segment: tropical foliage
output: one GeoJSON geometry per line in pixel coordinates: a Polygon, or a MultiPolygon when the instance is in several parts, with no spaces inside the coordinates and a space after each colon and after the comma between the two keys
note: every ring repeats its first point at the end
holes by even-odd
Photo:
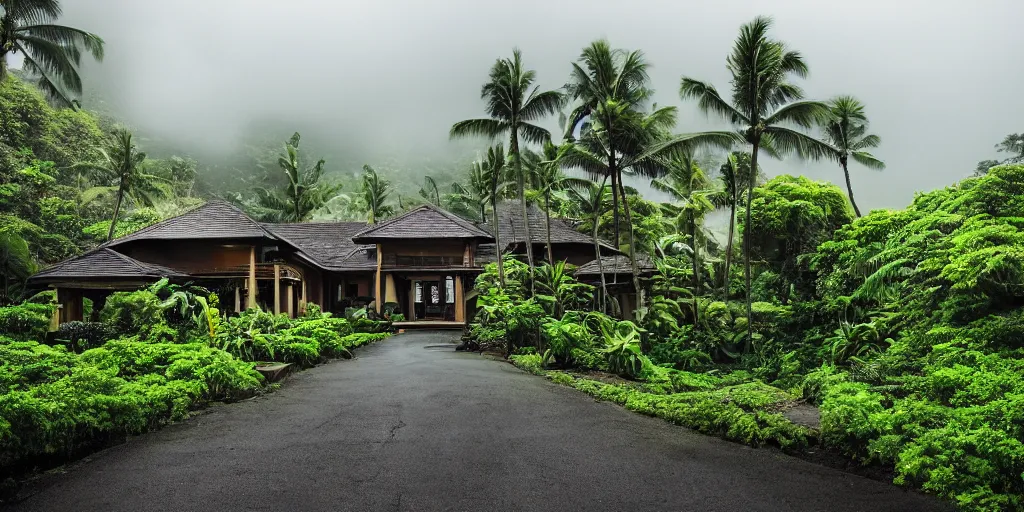
{"type": "Polygon", "coordinates": [[[19,54],[23,60],[23,69],[29,73],[39,87],[55,105],[66,107],[78,104],[76,96],[81,94],[83,88],[79,68],[83,51],[89,53],[97,60],[102,60],[104,55],[104,41],[98,36],[83,30],[53,23],[61,16],[62,10],[59,2],[55,0],[2,0],[0,4],[0,83],[8,75],[8,58],[19,54]]]}
{"type": "MultiPolygon", "coordinates": [[[[388,333],[354,332],[348,321],[310,308],[306,316],[293,319],[252,309],[229,319],[217,309],[218,297],[201,288],[176,286],[163,280],[144,290],[112,293],[99,313],[100,322],[69,322],[51,336],[45,336],[53,305],[28,303],[0,309],[0,368],[0,479],[64,462],[119,438],[151,430],[183,418],[210,401],[241,399],[266,390],[263,377],[254,368],[256,361],[280,361],[308,367],[330,358],[351,356],[351,349],[387,337],[388,333]]],[[[377,331],[376,322],[369,321],[369,328],[377,331]]]]}
{"type": "Polygon", "coordinates": [[[341,189],[341,185],[332,185],[321,182],[325,169],[325,159],[320,159],[310,168],[303,170],[299,153],[300,133],[295,133],[285,145],[285,152],[278,158],[278,164],[287,178],[286,185],[282,192],[272,191],[265,188],[256,189],[258,205],[265,213],[262,217],[268,220],[280,222],[301,222],[309,219],[315,211],[321,208],[334,199],[341,189]]]}

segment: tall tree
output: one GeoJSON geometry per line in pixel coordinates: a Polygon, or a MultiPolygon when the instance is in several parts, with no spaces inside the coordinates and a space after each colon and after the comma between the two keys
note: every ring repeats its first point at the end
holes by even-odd
{"type": "MultiPolygon", "coordinates": [[[[598,234],[600,227],[602,214],[606,211],[608,204],[608,198],[612,191],[607,184],[608,176],[604,175],[599,183],[591,182],[584,190],[574,189],[568,189],[570,199],[581,216],[593,222],[592,239],[601,282],[601,293],[599,299],[599,306],[601,311],[607,313],[608,292],[606,279],[604,274],[598,234]]],[[[620,312],[617,303],[612,314],[617,316],[620,312]]]]}
{"type": "Polygon", "coordinates": [[[434,178],[428,175],[424,175],[424,185],[419,190],[419,194],[423,199],[436,206],[440,207],[442,206],[439,188],[434,178]]]}
{"type": "Polygon", "coordinates": [[[881,140],[877,135],[866,134],[868,123],[864,107],[857,99],[851,96],[838,96],[828,103],[831,115],[823,124],[826,142],[834,148],[831,157],[839,163],[843,170],[850,202],[857,217],[862,216],[854,198],[848,164],[850,158],[871,169],[880,170],[885,169],[885,164],[864,149],[877,147],[881,140]]]}
{"type": "Polygon", "coordinates": [[[107,241],[112,240],[125,197],[145,206],[154,206],[158,199],[168,195],[169,186],[158,177],[145,172],[146,154],[138,150],[134,142],[132,133],[124,128],[116,128],[112,133],[105,147],[95,148],[100,157],[97,162],[78,163],[74,168],[89,170],[96,174],[99,181],[114,184],[93,187],[83,192],[82,197],[83,203],[88,203],[100,196],[116,192],[115,204],[107,237],[107,241]]]}
{"type": "Polygon", "coordinates": [[[1003,160],[997,160],[991,159],[980,161],[977,165],[975,175],[980,176],[986,174],[991,167],[1003,164],[1024,162],[1024,133],[1008,134],[1005,139],[994,147],[998,152],[1009,153],[1011,156],[1003,160]]]}
{"type": "Polygon", "coordinates": [[[557,112],[565,100],[560,91],[541,91],[534,84],[536,77],[535,71],[524,69],[519,49],[514,49],[512,58],[498,59],[491,68],[489,81],[482,86],[481,96],[487,103],[486,111],[489,118],[464,120],[454,124],[450,132],[451,137],[483,136],[493,139],[508,133],[509,139],[508,155],[513,163],[525,227],[526,250],[532,285],[534,268],[533,251],[526,198],[520,141],[520,137],[528,143],[540,144],[551,139],[548,131],[532,123],[557,112]]]}
{"type": "Polygon", "coordinates": [[[82,94],[82,81],[78,71],[83,51],[91,53],[96,60],[102,60],[104,53],[104,42],[99,36],[82,30],[52,23],[63,14],[58,0],[0,0],[0,74],[0,83],[7,77],[7,57],[21,53],[25,70],[36,77],[38,86],[55,105],[67,107],[78,105],[74,97],[82,94]]]}
{"type": "MultiPolygon", "coordinates": [[[[783,42],[769,38],[768,32],[773,21],[767,17],[758,17],[741,27],[739,35],[727,60],[727,69],[731,75],[732,97],[731,103],[722,98],[713,85],[686,77],[682,77],[680,93],[683,99],[695,98],[700,108],[707,113],[719,114],[737,126],[743,139],[751,148],[751,169],[758,169],[757,159],[760,151],[764,150],[774,157],[794,153],[802,157],[818,159],[832,155],[833,147],[787,125],[795,125],[808,129],[830,116],[828,105],[817,101],[803,101],[803,89],[789,81],[792,74],[802,78],[808,75],[808,68],[799,52],[789,50],[783,42]]],[[[747,319],[752,316],[749,229],[744,229],[744,260],[747,319]]],[[[747,187],[746,226],[750,226],[750,203],[753,193],[753,181],[747,187]]],[[[752,343],[752,322],[748,322],[747,338],[745,350],[749,350],[752,343]]]]}
{"type": "Polygon", "coordinates": [[[497,208],[499,193],[506,183],[503,179],[507,165],[504,148],[500,142],[494,146],[488,149],[487,160],[481,164],[484,170],[484,175],[489,178],[489,188],[487,196],[489,198],[492,210],[492,218],[493,234],[495,241],[495,252],[500,286],[503,290],[506,285],[503,264],[503,252],[504,248],[500,242],[500,220],[497,208]]]}
{"type": "Polygon", "coordinates": [[[729,223],[726,247],[726,255],[723,282],[723,300],[729,301],[731,268],[735,235],[736,210],[741,200],[741,192],[747,189],[747,183],[752,180],[758,185],[761,181],[761,174],[754,175],[750,169],[750,154],[733,152],[728,155],[726,162],[720,167],[718,180],[721,185],[717,194],[712,196],[711,201],[716,207],[729,209],[729,223]]]}
{"type": "Polygon", "coordinates": [[[668,174],[662,178],[656,178],[651,182],[653,189],[666,193],[678,204],[670,206],[669,210],[676,219],[676,229],[689,238],[692,269],[691,285],[693,297],[694,326],[699,325],[699,311],[698,298],[701,294],[700,257],[701,251],[706,248],[708,239],[704,232],[703,225],[705,216],[715,208],[710,198],[716,191],[710,189],[711,182],[693,159],[692,153],[684,152],[671,159],[668,163],[668,174]]]}
{"type": "Polygon", "coordinates": [[[476,161],[471,165],[467,181],[465,185],[457,181],[452,184],[448,199],[449,207],[456,213],[470,218],[474,217],[487,224],[487,216],[486,211],[490,203],[491,177],[484,162],[476,161]]]}
{"type": "Polygon", "coordinates": [[[569,166],[582,168],[593,176],[605,174],[610,178],[612,189],[612,203],[615,244],[619,247],[619,199],[623,202],[622,210],[628,230],[631,269],[641,308],[644,302],[639,280],[639,269],[634,256],[635,246],[631,215],[622,179],[624,171],[652,178],[664,172],[662,160],[672,152],[690,150],[701,145],[728,146],[735,142],[736,136],[730,132],[711,132],[669,136],[669,131],[675,124],[676,108],[655,108],[649,114],[644,111],[652,92],[647,85],[649,81],[648,64],[642,52],[613,49],[606,40],[598,40],[586,47],[573,67],[567,88],[570,97],[579,102],[570,115],[566,137],[571,139],[573,132],[580,131],[580,139],[564,158],[569,166]]]}
{"type": "Polygon", "coordinates": [[[536,183],[544,198],[544,203],[546,238],[546,244],[548,263],[554,265],[553,250],[551,236],[551,197],[552,193],[572,188],[586,188],[592,183],[588,180],[565,175],[561,169],[561,158],[565,153],[565,148],[560,148],[549,142],[545,142],[543,149],[542,158],[537,164],[535,173],[536,183]]]}
{"type": "Polygon", "coordinates": [[[288,180],[282,193],[261,188],[256,188],[257,200],[260,207],[268,212],[265,216],[269,220],[280,222],[301,222],[309,219],[315,211],[323,207],[341,191],[341,185],[319,183],[324,173],[325,159],[320,159],[312,167],[302,170],[299,154],[300,134],[296,132],[285,145],[285,152],[279,156],[278,164],[288,180]]]}
{"type": "Polygon", "coordinates": [[[393,206],[387,204],[387,200],[391,193],[391,184],[388,180],[381,178],[373,168],[368,165],[364,165],[362,177],[362,199],[369,224],[374,224],[379,220],[392,216],[395,212],[393,206]]]}

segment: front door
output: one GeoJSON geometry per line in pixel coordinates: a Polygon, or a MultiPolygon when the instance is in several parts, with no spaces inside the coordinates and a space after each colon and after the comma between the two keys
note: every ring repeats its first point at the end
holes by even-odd
{"type": "Polygon", "coordinates": [[[423,297],[425,313],[424,317],[439,317],[442,315],[443,299],[442,294],[443,292],[439,281],[425,281],[423,284],[423,297]]]}

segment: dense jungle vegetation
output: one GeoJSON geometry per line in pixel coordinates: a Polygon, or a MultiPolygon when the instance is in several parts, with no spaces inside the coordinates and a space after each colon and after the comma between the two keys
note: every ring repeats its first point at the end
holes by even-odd
{"type": "Polygon", "coordinates": [[[883,142],[870,132],[865,106],[848,94],[825,101],[807,100],[796,80],[809,76],[809,62],[770,34],[770,19],[759,18],[744,26],[725,61],[732,78],[723,96],[712,84],[682,76],[679,97],[733,124],[736,130],[676,134],[676,108],[652,105],[645,54],[594,41],[569,66],[566,88],[542,92],[519,52],[495,62],[482,88],[486,116],[454,123],[451,136],[488,141],[482,160],[423,177],[419,188],[368,165],[355,174],[307,157],[299,135],[251,149],[240,165],[226,173],[185,156],[149,157],[133,132],[76,100],[82,88],[77,68],[83,54],[102,58],[104,41],[91,33],[50,24],[60,13],[56,1],[1,1],[0,66],[12,52],[27,56],[22,72],[0,67],[0,345],[0,478],[55,463],[110,440],[177,420],[202,403],[248,396],[265,388],[253,361],[283,361],[308,366],[384,336],[386,325],[360,317],[336,318],[312,308],[295,321],[254,310],[230,317],[217,310],[217,296],[199,288],[166,284],[110,297],[93,322],[69,323],[47,336],[53,297],[24,285],[36,270],[196,206],[211,197],[228,198],[262,220],[287,221],[342,219],[375,222],[427,202],[491,225],[500,199],[538,205],[548,216],[572,220],[580,231],[629,253],[634,276],[629,283],[582,283],[549,250],[519,258],[506,254],[476,281],[480,308],[466,336],[470,342],[503,350],[516,365],[631,409],[753,445],[774,444],[794,451],[820,445],[862,463],[894,468],[895,483],[924,489],[972,510],[1023,510],[1024,501],[1024,135],[1011,133],[997,147],[1008,158],[979,162],[974,177],[916,197],[906,209],[862,212],[855,201],[851,173],[885,166],[872,152],[883,142]],[[767,178],[773,161],[784,158],[833,161],[845,187],[784,175],[767,178]],[[636,311],[623,311],[608,285],[642,290],[636,311]],[[671,200],[656,203],[626,184],[647,182],[671,200]],[[820,410],[820,421],[793,421],[786,414],[797,408],[820,410]],[[552,137],[540,121],[558,115],[562,132],[552,137]],[[653,260],[653,276],[641,279],[638,261],[653,260]]]}

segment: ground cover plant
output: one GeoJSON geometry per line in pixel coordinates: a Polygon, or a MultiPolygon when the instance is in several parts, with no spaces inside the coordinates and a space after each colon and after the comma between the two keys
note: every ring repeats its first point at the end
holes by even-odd
{"type": "MultiPolygon", "coordinates": [[[[253,309],[228,318],[217,311],[217,296],[203,289],[160,281],[144,290],[112,293],[99,313],[100,322],[66,322],[55,332],[46,334],[53,305],[30,302],[0,309],[0,321],[4,329],[0,343],[0,480],[59,463],[134,434],[138,434],[184,418],[208,402],[243,399],[266,391],[266,383],[254,366],[269,361],[292,363],[305,368],[333,358],[351,357],[351,349],[388,337],[388,332],[353,332],[349,322],[309,306],[304,315],[294,319],[253,309]]],[[[376,331],[383,329],[375,321],[366,328],[376,331]]]]}

